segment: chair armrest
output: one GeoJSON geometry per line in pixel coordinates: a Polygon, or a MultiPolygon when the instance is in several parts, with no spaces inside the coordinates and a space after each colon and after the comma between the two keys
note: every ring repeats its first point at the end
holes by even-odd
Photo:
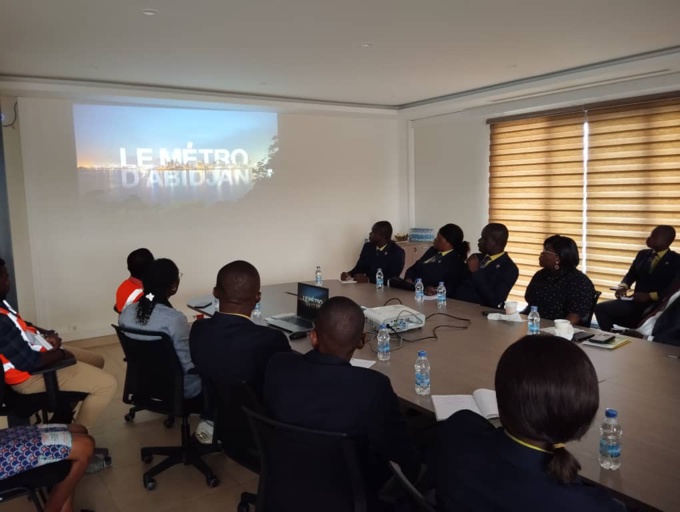
{"type": "Polygon", "coordinates": [[[75,365],[78,361],[74,358],[70,357],[56,362],[51,365],[42,368],[31,372],[31,375],[44,375],[50,373],[52,373],[64,368],[75,365]]]}

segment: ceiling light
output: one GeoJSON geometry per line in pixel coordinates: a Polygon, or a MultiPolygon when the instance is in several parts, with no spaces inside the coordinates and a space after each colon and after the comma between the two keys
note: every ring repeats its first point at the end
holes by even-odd
{"type": "Polygon", "coordinates": [[[372,45],[374,44],[366,42],[368,43],[362,43],[361,46],[365,48],[368,48],[374,46],[372,45]]]}
{"type": "Polygon", "coordinates": [[[154,9],[145,9],[141,10],[141,13],[146,16],[154,16],[158,14],[158,11],[154,9]]]}

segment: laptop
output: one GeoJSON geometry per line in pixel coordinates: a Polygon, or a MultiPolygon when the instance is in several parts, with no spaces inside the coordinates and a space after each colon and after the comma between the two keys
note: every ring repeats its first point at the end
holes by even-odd
{"type": "Polygon", "coordinates": [[[297,304],[297,314],[287,313],[273,316],[265,319],[268,324],[291,332],[306,332],[312,330],[317,311],[329,298],[329,289],[303,283],[298,283],[297,304]]]}

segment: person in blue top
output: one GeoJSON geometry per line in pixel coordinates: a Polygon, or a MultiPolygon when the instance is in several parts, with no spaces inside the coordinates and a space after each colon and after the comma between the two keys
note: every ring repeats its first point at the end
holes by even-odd
{"type": "Polygon", "coordinates": [[[363,283],[368,282],[375,283],[377,270],[382,268],[385,284],[393,277],[399,277],[403,269],[405,261],[405,251],[391,239],[393,232],[392,225],[387,221],[379,221],[374,224],[369,235],[369,241],[363,247],[356,265],[350,270],[341,274],[341,280],[345,281],[352,279],[363,283]]]}
{"type": "Polygon", "coordinates": [[[436,447],[435,475],[437,506],[438,511],[495,512],[623,512],[626,506],[614,499],[602,488],[586,484],[578,475],[581,465],[566,448],[565,443],[580,439],[591,427],[599,406],[598,379],[594,368],[586,353],[570,341],[554,336],[526,336],[508,347],[501,357],[494,375],[499,414],[503,428],[496,429],[483,417],[469,410],[456,412],[441,424],[436,447]]]}
{"type": "MultiPolygon", "coordinates": [[[[200,394],[202,390],[200,376],[186,373],[195,366],[191,359],[189,344],[190,327],[186,316],[181,312],[173,308],[169,300],[177,292],[180,282],[181,274],[176,264],[170,259],[161,258],[153,262],[143,281],[144,287],[143,295],[139,302],[131,304],[124,308],[119,318],[119,325],[124,328],[130,328],[167,333],[171,338],[180,363],[185,373],[184,378],[184,394],[186,399],[194,398],[200,394]]],[[[137,335],[130,335],[132,339],[140,337],[137,335]]]]}

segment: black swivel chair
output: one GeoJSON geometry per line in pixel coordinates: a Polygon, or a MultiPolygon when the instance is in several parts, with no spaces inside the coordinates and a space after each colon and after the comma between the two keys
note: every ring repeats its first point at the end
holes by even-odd
{"type": "Polygon", "coordinates": [[[192,440],[188,420],[189,414],[199,414],[204,406],[201,399],[184,400],[184,373],[171,340],[165,333],[126,328],[113,325],[123,348],[127,362],[126,379],[131,398],[131,403],[144,409],[159,413],[181,418],[181,445],[168,447],[142,447],[141,458],[146,463],[152,462],[154,454],[165,456],[167,458],[143,474],[143,484],[148,491],[156,488],[155,476],[176,464],[192,465],[205,475],[207,485],[214,488],[219,484],[219,480],[201,457],[205,454],[220,450],[217,445],[200,446],[192,440]],[[147,338],[142,340],[130,338],[129,335],[141,335],[147,338]]]}
{"type": "MultiPolygon", "coordinates": [[[[260,454],[260,473],[256,508],[257,512],[295,511],[300,512],[367,512],[367,499],[363,477],[355,443],[347,434],[306,429],[281,423],[246,409],[260,454]]],[[[238,512],[247,512],[249,508],[248,502],[243,500],[238,506],[238,512]]]]}
{"type": "Polygon", "coordinates": [[[390,469],[395,479],[399,484],[402,489],[406,492],[409,499],[408,502],[410,510],[417,510],[423,512],[435,512],[437,511],[436,507],[425,498],[421,493],[408,479],[403,473],[400,466],[396,463],[390,460],[389,465],[390,469]]]}
{"type": "Polygon", "coordinates": [[[593,297],[593,301],[589,313],[584,317],[583,317],[579,325],[583,327],[590,328],[595,309],[602,292],[596,290],[593,297]]]}

